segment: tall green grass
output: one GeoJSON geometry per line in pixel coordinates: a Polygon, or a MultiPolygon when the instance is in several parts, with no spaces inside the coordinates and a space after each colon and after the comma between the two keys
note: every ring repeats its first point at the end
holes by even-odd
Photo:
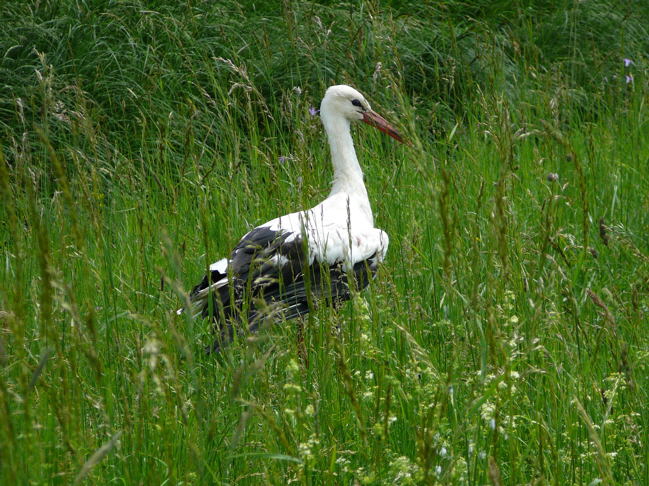
{"type": "Polygon", "coordinates": [[[649,299],[649,168],[647,52],[649,9],[641,2],[448,2],[422,6],[417,2],[285,3],[229,2],[5,2],[0,8],[0,195],[0,484],[648,484],[649,344],[646,328],[649,299]],[[365,93],[375,109],[400,126],[414,144],[405,148],[361,126],[353,130],[378,225],[391,235],[389,256],[372,287],[338,311],[323,307],[304,320],[304,344],[297,322],[281,323],[230,346],[218,357],[202,355],[202,347],[211,340],[208,323],[173,315],[210,262],[225,255],[247,229],[282,213],[313,205],[327,195],[332,171],[320,119],[309,114],[329,84],[350,83],[365,93]]]}

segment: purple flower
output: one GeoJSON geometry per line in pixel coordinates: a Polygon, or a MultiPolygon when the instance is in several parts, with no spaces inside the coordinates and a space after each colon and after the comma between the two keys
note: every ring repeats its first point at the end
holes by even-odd
{"type": "Polygon", "coordinates": [[[314,108],[316,107],[310,107],[308,111],[311,116],[315,116],[320,113],[318,112],[321,110],[314,108]]]}
{"type": "Polygon", "coordinates": [[[551,182],[555,182],[559,180],[559,175],[556,173],[549,173],[546,177],[547,181],[551,182]]]}
{"type": "Polygon", "coordinates": [[[278,159],[280,163],[284,164],[288,159],[288,157],[284,156],[280,156],[278,159]]]}
{"type": "Polygon", "coordinates": [[[629,67],[630,65],[634,64],[634,61],[628,58],[624,58],[623,60],[624,64],[625,67],[629,67]]]}
{"type": "Polygon", "coordinates": [[[632,74],[627,74],[625,78],[627,84],[633,83],[634,79],[632,74]]]}

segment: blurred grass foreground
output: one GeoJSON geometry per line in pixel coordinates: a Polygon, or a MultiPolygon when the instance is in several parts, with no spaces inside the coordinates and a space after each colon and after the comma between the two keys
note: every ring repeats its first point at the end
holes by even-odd
{"type": "Polygon", "coordinates": [[[177,484],[414,484],[649,485],[649,127],[649,2],[638,0],[483,0],[315,2],[74,0],[4,0],[0,12],[0,484],[177,484]],[[367,130],[355,129],[354,136],[378,225],[391,236],[389,256],[369,290],[338,310],[322,307],[305,319],[302,350],[295,322],[279,323],[257,335],[236,341],[218,357],[201,354],[210,339],[209,324],[173,314],[210,263],[225,254],[248,229],[280,214],[316,204],[328,193],[332,169],[319,117],[312,115],[328,85],[340,83],[354,85],[414,143],[400,147],[367,130]]]}

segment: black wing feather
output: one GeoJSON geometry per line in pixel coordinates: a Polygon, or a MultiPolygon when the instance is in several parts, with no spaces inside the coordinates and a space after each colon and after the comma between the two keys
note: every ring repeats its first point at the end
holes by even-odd
{"type": "MultiPolygon", "coordinates": [[[[356,263],[349,272],[344,271],[341,263],[330,265],[317,262],[308,264],[307,248],[303,237],[290,232],[273,230],[262,226],[252,230],[237,244],[230,256],[228,272],[230,276],[229,283],[212,292],[212,306],[206,305],[202,312],[203,317],[212,317],[217,338],[207,351],[216,352],[233,338],[236,323],[247,322],[249,332],[255,332],[266,319],[290,319],[305,315],[310,311],[309,302],[325,301],[336,306],[350,298],[353,289],[360,290],[367,286],[377,267],[375,255],[364,261],[356,263]]],[[[206,289],[209,284],[223,279],[226,275],[213,271],[191,293],[206,289]]]]}

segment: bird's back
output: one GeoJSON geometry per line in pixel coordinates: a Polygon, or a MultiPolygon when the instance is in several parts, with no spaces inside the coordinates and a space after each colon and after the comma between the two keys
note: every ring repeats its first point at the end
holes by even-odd
{"type": "Polygon", "coordinates": [[[371,211],[357,205],[353,197],[339,194],[324,201],[310,210],[293,213],[270,221],[249,231],[235,247],[229,257],[212,265],[209,274],[189,293],[194,315],[213,318],[217,337],[211,351],[217,350],[222,344],[231,340],[236,326],[245,323],[250,332],[254,332],[264,320],[290,319],[306,314],[312,305],[323,300],[334,305],[348,299],[353,291],[365,288],[387,250],[388,240],[385,232],[371,227],[371,211]],[[331,214],[339,214],[339,218],[333,218],[331,214]]]}

